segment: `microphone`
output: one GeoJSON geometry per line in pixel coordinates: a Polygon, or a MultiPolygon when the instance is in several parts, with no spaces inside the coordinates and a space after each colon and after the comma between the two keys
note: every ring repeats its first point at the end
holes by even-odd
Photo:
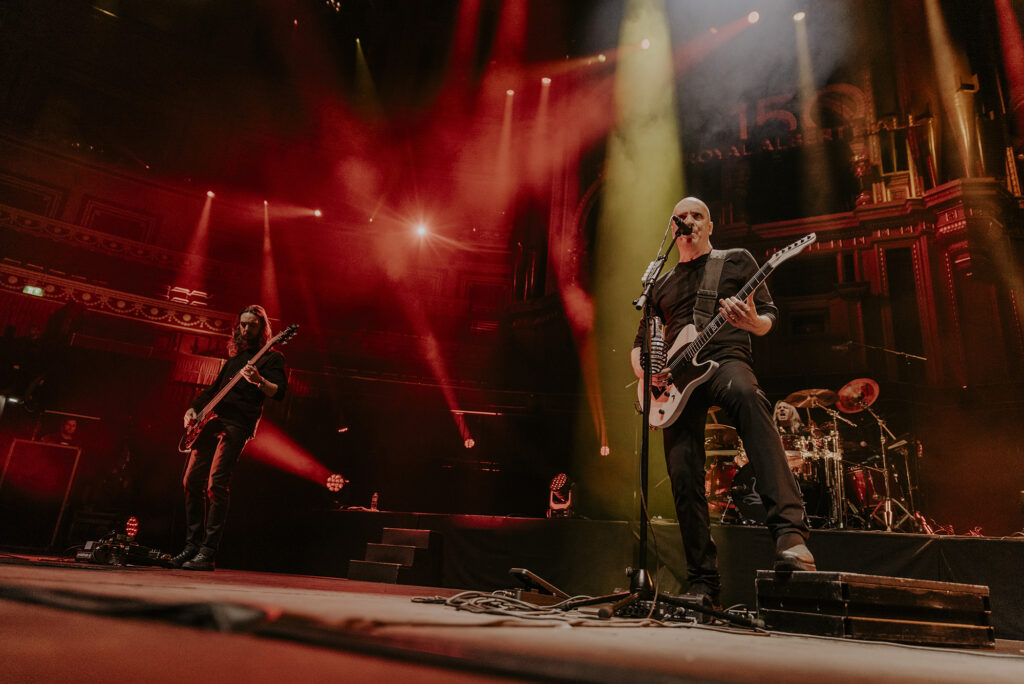
{"type": "Polygon", "coordinates": [[[693,230],[691,225],[686,224],[682,218],[676,215],[672,215],[671,218],[672,222],[676,225],[678,229],[676,235],[688,236],[692,234],[693,230]]]}

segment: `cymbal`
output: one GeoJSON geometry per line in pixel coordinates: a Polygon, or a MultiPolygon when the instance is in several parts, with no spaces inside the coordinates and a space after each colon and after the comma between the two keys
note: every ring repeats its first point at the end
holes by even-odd
{"type": "Polygon", "coordinates": [[[736,429],[732,426],[721,424],[707,424],[705,427],[705,444],[707,448],[712,448],[727,449],[735,447],[739,441],[739,437],[736,429]]]}
{"type": "Polygon", "coordinates": [[[879,393],[879,386],[877,382],[869,378],[858,378],[849,382],[839,390],[836,405],[841,412],[848,413],[856,413],[871,405],[877,400],[879,393]]]}
{"type": "Polygon", "coordinates": [[[723,424],[705,424],[705,436],[718,435],[734,437],[739,437],[735,427],[723,424]]]}
{"type": "Polygon", "coordinates": [[[795,407],[800,408],[819,406],[829,406],[836,402],[837,396],[835,392],[827,389],[809,389],[795,392],[786,397],[785,401],[795,407]]]}

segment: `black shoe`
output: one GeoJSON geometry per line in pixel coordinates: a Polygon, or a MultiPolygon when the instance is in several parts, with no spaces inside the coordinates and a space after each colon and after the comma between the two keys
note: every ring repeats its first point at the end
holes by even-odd
{"type": "Polygon", "coordinates": [[[179,568],[186,562],[191,560],[198,554],[199,550],[198,548],[187,547],[174,557],[170,558],[170,565],[175,568],[179,568]]]}
{"type": "Polygon", "coordinates": [[[807,546],[804,544],[798,544],[787,549],[776,552],[774,563],[774,570],[786,572],[799,571],[816,571],[816,566],[814,558],[807,546]]]}
{"type": "Polygon", "coordinates": [[[204,551],[199,551],[193,558],[182,565],[182,569],[201,571],[214,571],[214,556],[204,551]]]}

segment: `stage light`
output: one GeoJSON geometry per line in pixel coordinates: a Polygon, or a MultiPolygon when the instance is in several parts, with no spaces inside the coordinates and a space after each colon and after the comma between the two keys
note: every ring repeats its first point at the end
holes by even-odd
{"type": "Polygon", "coordinates": [[[610,455],[610,447],[607,445],[603,445],[600,449],[600,455],[602,456],[606,456],[610,455]]]}
{"type": "Polygon", "coordinates": [[[805,12],[801,11],[796,13],[793,17],[794,21],[799,22],[804,20],[806,16],[805,12]]]}
{"type": "Polygon", "coordinates": [[[472,437],[468,437],[470,438],[465,439],[464,444],[465,448],[468,449],[472,449],[475,445],[475,441],[472,437]]]}
{"type": "Polygon", "coordinates": [[[209,190],[208,192],[207,190],[206,196],[209,198],[213,198],[215,197],[215,193],[211,190],[209,190]]]}
{"type": "Polygon", "coordinates": [[[753,24],[758,23],[760,16],[757,11],[753,11],[748,14],[747,19],[748,23],[753,24]]]}
{"type": "Polygon", "coordinates": [[[426,226],[421,224],[416,227],[416,233],[421,236],[422,236],[426,235],[427,231],[427,227],[426,226]]]}
{"type": "Polygon", "coordinates": [[[515,93],[513,89],[508,89],[505,93],[509,96],[514,96],[515,93]]]}
{"type": "Polygon", "coordinates": [[[134,516],[130,516],[127,520],[125,524],[125,532],[128,537],[133,538],[137,535],[139,528],[139,520],[134,516]]]}
{"type": "Polygon", "coordinates": [[[563,517],[571,517],[573,514],[573,500],[572,493],[574,484],[566,473],[560,473],[552,479],[550,484],[549,503],[549,508],[546,514],[548,518],[563,517]]]}
{"type": "Polygon", "coordinates": [[[264,200],[263,203],[265,207],[268,206],[268,201],[266,200],[264,200]]]}
{"type": "Polygon", "coordinates": [[[340,474],[334,473],[329,476],[326,481],[326,487],[330,492],[335,493],[339,492],[349,480],[347,480],[340,474]]]}
{"type": "Polygon", "coordinates": [[[642,50],[646,50],[650,48],[651,42],[650,44],[650,40],[645,38],[641,41],[640,46],[642,50]]]}
{"type": "Polygon", "coordinates": [[[712,34],[716,34],[718,33],[718,29],[715,27],[711,27],[708,31],[712,34]]]}
{"type": "Polygon", "coordinates": [[[541,79],[542,84],[546,86],[550,85],[551,83],[551,79],[547,77],[545,77],[541,79]]]}
{"type": "Polygon", "coordinates": [[[317,209],[313,211],[315,217],[321,217],[322,215],[322,211],[319,209],[317,209]]]}
{"type": "Polygon", "coordinates": [[[597,58],[598,61],[604,63],[602,62],[606,62],[607,58],[604,54],[599,54],[597,58]]]}
{"type": "Polygon", "coordinates": [[[350,429],[346,426],[342,427],[339,427],[337,430],[338,433],[343,433],[348,431],[350,429]]]}

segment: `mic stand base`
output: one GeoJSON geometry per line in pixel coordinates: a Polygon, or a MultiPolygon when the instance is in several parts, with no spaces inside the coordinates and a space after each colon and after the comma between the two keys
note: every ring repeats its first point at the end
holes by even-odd
{"type": "MultiPolygon", "coordinates": [[[[647,571],[642,569],[632,572],[630,590],[594,597],[585,597],[563,601],[551,608],[566,611],[592,606],[601,606],[597,611],[597,616],[603,619],[615,617],[630,618],[652,618],[660,620],[680,620],[686,618],[688,613],[700,614],[700,622],[707,623],[716,618],[734,625],[754,629],[763,629],[764,621],[726,612],[713,606],[708,595],[675,595],[655,592],[647,571]]],[[[552,586],[529,571],[511,569],[510,574],[527,574],[541,585],[552,586]]]]}

